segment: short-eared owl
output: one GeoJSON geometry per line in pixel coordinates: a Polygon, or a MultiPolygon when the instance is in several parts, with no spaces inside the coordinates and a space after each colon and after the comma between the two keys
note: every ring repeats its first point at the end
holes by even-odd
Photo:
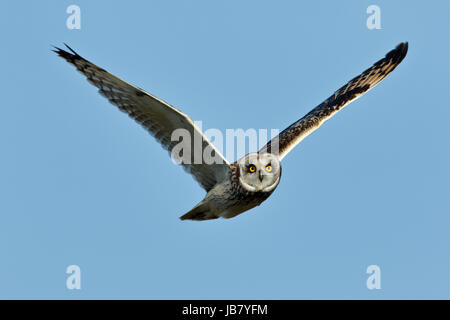
{"type": "MultiPolygon", "coordinates": [[[[202,220],[215,219],[219,217],[230,218],[259,205],[272,194],[280,182],[281,174],[281,160],[300,142],[341,109],[374,87],[398,66],[407,54],[408,43],[401,43],[371,67],[339,89],[331,96],[300,119],[288,127],[256,153],[248,154],[236,162],[230,164],[212,144],[188,116],[167,103],[136,87],[118,78],[105,70],[86,60],[66,45],[70,52],[57,48],[54,51],[68,62],[76,67],[78,71],[85,75],[90,83],[97,87],[102,95],[140,124],[171,153],[177,142],[170,138],[175,129],[186,129],[192,135],[201,135],[202,152],[207,148],[214,151],[221,160],[210,164],[195,162],[193,152],[190,161],[182,162],[183,167],[194,177],[207,192],[205,198],[180,219],[202,220]]],[[[194,150],[194,139],[190,139],[194,150]]]]}

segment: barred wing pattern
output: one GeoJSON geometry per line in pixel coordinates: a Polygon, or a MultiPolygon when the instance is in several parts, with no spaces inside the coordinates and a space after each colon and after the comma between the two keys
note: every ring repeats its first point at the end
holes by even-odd
{"type": "Polygon", "coordinates": [[[271,152],[277,154],[281,160],[299,143],[306,137],[317,129],[327,120],[351,102],[358,98],[374,87],[398,66],[407,54],[408,48],[408,42],[401,43],[394,49],[387,53],[385,57],[377,62],[371,67],[339,89],[330,97],[307,114],[302,118],[291,125],[283,131],[260,150],[259,152],[271,152]]]}
{"type": "Polygon", "coordinates": [[[184,169],[194,177],[207,192],[217,183],[222,181],[227,174],[229,169],[229,163],[212,144],[188,116],[165,102],[138,88],[122,80],[83,58],[66,45],[70,53],[57,47],[54,51],[68,62],[76,67],[79,72],[86,76],[88,81],[99,89],[99,93],[140,124],[170,153],[178,141],[171,141],[172,132],[177,129],[184,129],[189,132],[191,139],[191,154],[189,163],[182,162],[184,169]],[[213,164],[205,164],[202,157],[202,164],[196,164],[194,157],[195,152],[202,153],[207,148],[209,153],[223,161],[217,161],[213,164]],[[202,142],[202,146],[201,150],[196,150],[194,143],[200,136],[202,142]]]}

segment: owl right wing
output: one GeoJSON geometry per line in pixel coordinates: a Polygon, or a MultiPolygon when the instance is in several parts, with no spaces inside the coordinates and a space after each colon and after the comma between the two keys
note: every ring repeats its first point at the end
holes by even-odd
{"type": "Polygon", "coordinates": [[[278,155],[280,160],[286,156],[294,147],[310,134],[316,130],[327,120],[347,105],[361,96],[374,87],[397,67],[407,54],[408,48],[408,42],[401,43],[394,49],[387,53],[385,57],[377,62],[371,67],[339,89],[331,96],[299,120],[292,124],[262,148],[259,152],[270,152],[278,155]]]}
{"type": "Polygon", "coordinates": [[[141,89],[131,85],[83,58],[66,45],[70,52],[57,48],[54,51],[68,62],[76,67],[79,72],[86,76],[88,81],[99,89],[99,93],[140,124],[170,153],[180,141],[172,141],[172,133],[177,129],[185,129],[190,137],[190,154],[184,155],[181,163],[186,171],[193,175],[193,176],[207,192],[217,183],[223,180],[229,169],[229,163],[207,138],[195,124],[190,117],[163,101],[155,97],[141,89]],[[217,161],[211,164],[205,164],[203,156],[205,151],[217,161]],[[195,145],[197,141],[201,141],[201,149],[195,145]]]}

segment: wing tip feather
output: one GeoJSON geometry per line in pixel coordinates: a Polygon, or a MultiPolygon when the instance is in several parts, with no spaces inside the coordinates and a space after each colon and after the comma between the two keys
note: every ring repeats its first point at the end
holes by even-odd
{"type": "Polygon", "coordinates": [[[53,46],[54,49],[50,50],[54,52],[58,55],[58,56],[64,59],[68,62],[72,64],[77,60],[86,60],[77,53],[68,45],[65,42],[64,44],[69,51],[67,51],[56,46],[53,46]]]}
{"type": "Polygon", "coordinates": [[[408,42],[402,42],[396,46],[396,48],[387,53],[385,58],[388,59],[392,59],[395,64],[400,64],[407,54],[409,45],[408,42]]]}

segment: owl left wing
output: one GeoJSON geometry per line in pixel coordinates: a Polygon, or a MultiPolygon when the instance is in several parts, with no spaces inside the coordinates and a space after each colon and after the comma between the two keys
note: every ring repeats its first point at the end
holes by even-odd
{"type": "Polygon", "coordinates": [[[229,169],[229,163],[187,115],[160,99],[126,82],[83,58],[66,45],[70,52],[55,47],[54,51],[61,57],[71,64],[75,66],[77,70],[85,76],[90,83],[99,89],[99,93],[147,130],[161,145],[165,149],[170,153],[179,142],[172,139],[172,135],[176,129],[184,129],[188,134],[190,150],[183,150],[187,155],[183,157],[181,164],[186,171],[191,174],[207,192],[224,179],[229,169]],[[203,157],[204,153],[214,155],[215,161],[210,164],[205,163],[203,157]]]}
{"type": "Polygon", "coordinates": [[[310,134],[316,130],[327,120],[347,105],[367,92],[379,83],[399,65],[406,55],[408,50],[408,42],[401,43],[394,49],[387,53],[385,57],[377,62],[371,67],[339,89],[331,96],[299,120],[292,124],[262,148],[259,152],[270,152],[278,155],[280,160],[284,158],[294,147],[310,134]]]}

